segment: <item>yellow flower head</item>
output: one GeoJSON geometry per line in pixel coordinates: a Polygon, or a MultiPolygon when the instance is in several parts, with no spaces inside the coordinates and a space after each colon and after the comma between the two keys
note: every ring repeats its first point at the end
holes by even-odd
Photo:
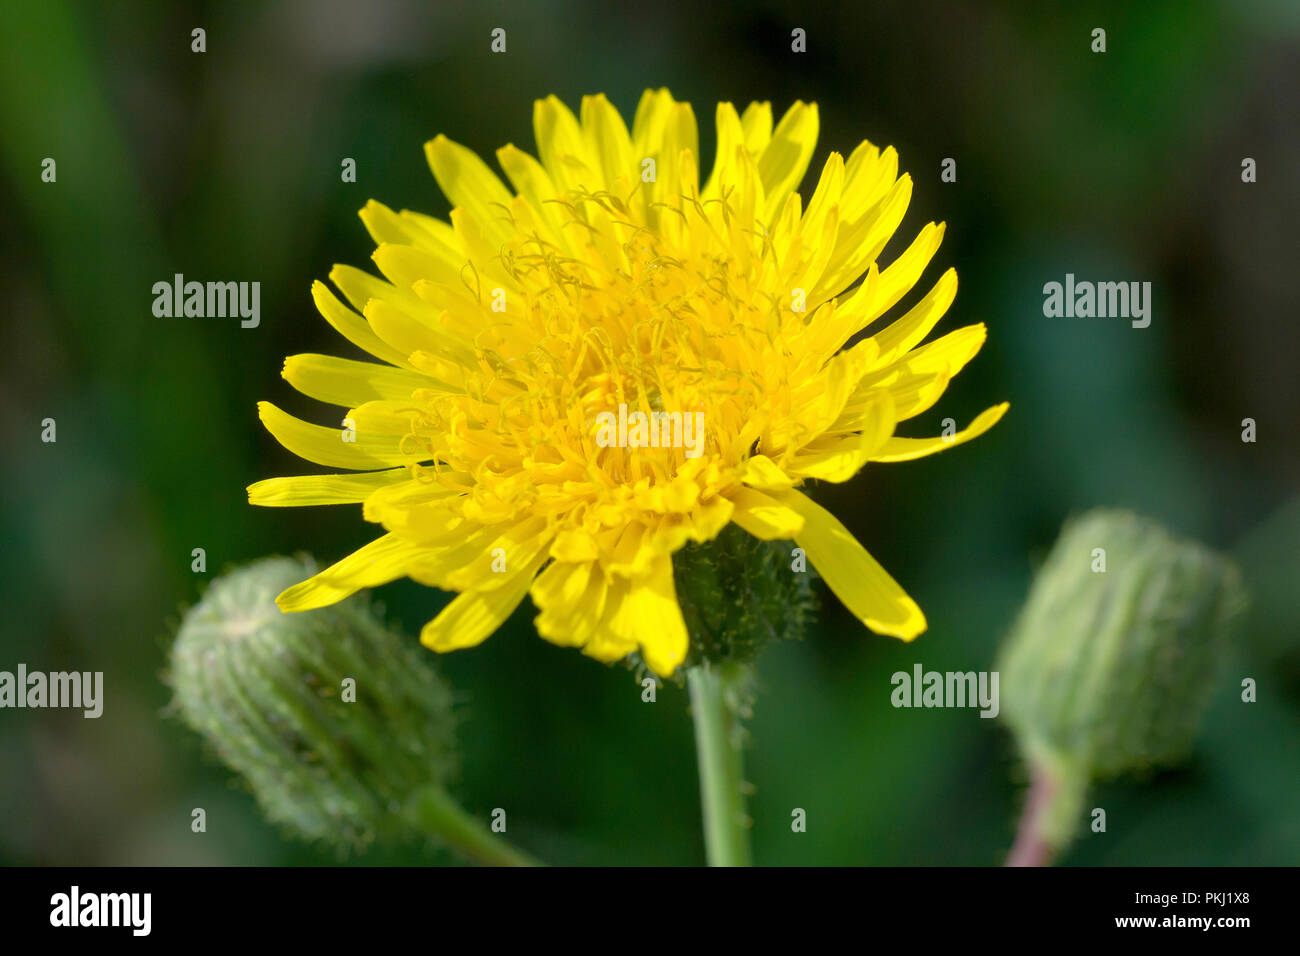
{"type": "Polygon", "coordinates": [[[759,539],[794,539],[843,603],[874,631],[910,640],[926,628],[921,610],[834,517],[797,490],[809,478],[843,483],[868,461],[903,461],[952,447],[987,431],[1008,406],[991,407],[955,436],[896,438],[896,424],[928,409],[986,338],[984,325],[968,326],[918,347],[954,299],[957,278],[951,269],[900,319],[844,348],[911,289],[941,243],[943,225],[928,224],[905,252],[883,270],[875,262],[909,205],[911,179],[897,174],[897,154],[863,142],[846,158],[832,152],[808,201],[797,192],[818,138],[817,106],[797,101],[774,128],[770,104],[717,105],[717,154],[708,180],[700,182],[696,120],[690,106],[661,89],[643,94],[630,131],[604,95],[584,97],[578,118],[554,96],[534,104],[538,159],[509,144],[496,153],[511,189],[472,151],[440,135],[425,147],[432,173],[453,206],[448,222],[370,201],[360,215],[378,246],[373,258],[384,280],[341,264],[329,276],[351,308],[318,281],[312,291],[323,317],[345,337],[384,364],[305,354],[288,357],[282,374],[301,393],[348,409],[341,430],[307,424],[264,402],[260,419],[285,448],[310,461],[353,473],[270,479],[249,487],[251,503],[275,506],[357,503],[387,534],[278,597],[286,612],[319,607],[400,577],[460,593],[421,633],[423,643],[439,652],[479,644],[531,593],[541,636],[609,662],[637,651],[656,673],[667,676],[683,661],[690,643],[675,591],[671,556],[688,542],[710,541],[731,521],[759,539]]]}

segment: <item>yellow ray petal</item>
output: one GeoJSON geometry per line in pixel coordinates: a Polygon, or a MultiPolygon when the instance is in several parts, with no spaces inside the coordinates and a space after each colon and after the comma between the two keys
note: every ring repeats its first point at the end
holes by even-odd
{"type": "Polygon", "coordinates": [[[735,509],[731,519],[750,534],[763,540],[780,540],[793,538],[804,529],[804,518],[781,499],[747,487],[742,487],[730,496],[735,509]]]}
{"type": "Polygon", "coordinates": [[[580,125],[570,109],[557,96],[552,95],[535,101],[533,123],[539,158],[550,177],[562,192],[578,189],[595,190],[604,184],[599,182],[601,166],[589,152],[580,125]]]}
{"type": "MultiPolygon", "coordinates": [[[[829,260],[816,289],[817,296],[839,294],[875,262],[897,229],[909,205],[913,185],[910,175],[905,174],[891,185],[887,193],[858,221],[844,223],[836,239],[835,250],[829,260]]],[[[857,295],[849,301],[856,310],[861,304],[874,305],[875,299],[862,300],[857,295]]],[[[870,315],[862,324],[874,317],[878,312],[870,315]]]]}
{"type": "Polygon", "coordinates": [[[903,316],[873,336],[881,351],[876,363],[882,366],[889,365],[924,339],[945,314],[955,297],[957,289],[957,275],[955,269],[949,268],[940,278],[933,288],[911,309],[903,316]]]}
{"type": "Polygon", "coordinates": [[[599,555],[596,539],[586,532],[574,529],[567,529],[560,532],[552,545],[551,554],[559,562],[579,562],[595,560],[599,555]]]}
{"type": "Polygon", "coordinates": [[[782,490],[792,487],[796,481],[766,455],[755,455],[745,461],[742,475],[742,479],[746,485],[761,490],[775,489],[782,490]]]}
{"type": "Polygon", "coordinates": [[[464,495],[459,492],[427,480],[417,479],[385,486],[374,491],[364,500],[363,513],[365,520],[383,525],[388,531],[432,549],[467,540],[479,527],[462,519],[455,506],[464,495]]]}
{"type": "Polygon", "coordinates": [[[506,528],[479,553],[445,578],[446,587],[456,590],[487,590],[498,587],[509,580],[509,570],[520,565],[536,564],[537,556],[549,548],[554,534],[544,534],[545,520],[539,515],[506,528]]]}
{"type": "Polygon", "coordinates": [[[634,161],[639,165],[643,159],[649,156],[657,155],[663,134],[663,130],[675,101],[666,87],[658,90],[645,90],[634,115],[632,131],[632,149],[634,161]]]}
{"type": "Polygon", "coordinates": [[[656,559],[646,575],[630,584],[629,589],[611,623],[611,630],[637,645],[646,664],[661,677],[668,677],[685,658],[689,643],[687,631],[676,594],[671,558],[665,555],[656,559]]]}
{"type": "Polygon", "coordinates": [[[894,407],[894,417],[896,421],[905,421],[927,410],[934,405],[946,390],[951,379],[945,368],[932,373],[914,374],[905,369],[890,385],[884,387],[884,393],[892,400],[894,407]]]}
{"type": "Polygon", "coordinates": [[[632,155],[631,138],[623,119],[603,93],[593,96],[584,96],[581,107],[581,124],[589,155],[597,162],[606,188],[612,187],[620,178],[631,181],[638,171],[632,155]]]}
{"type": "Polygon", "coordinates": [[[603,662],[610,663],[620,660],[637,649],[636,641],[613,629],[614,622],[619,619],[619,613],[630,592],[628,579],[615,575],[606,579],[603,611],[590,636],[581,648],[583,653],[603,662]]]}
{"type": "Polygon", "coordinates": [[[744,137],[744,144],[750,154],[756,157],[762,154],[771,140],[773,125],[773,114],[770,101],[755,101],[748,105],[741,117],[741,124],[744,137]]]}
{"type": "Polygon", "coordinates": [[[648,538],[646,525],[639,521],[628,521],[617,529],[617,542],[609,553],[605,563],[605,569],[609,572],[627,577],[643,575],[655,555],[644,543],[648,538]]]}
{"type": "Polygon", "coordinates": [[[541,612],[535,622],[540,636],[560,646],[580,647],[587,643],[604,614],[607,587],[604,574],[594,562],[569,563],[556,561],[552,563],[534,582],[531,593],[541,612]]]}
{"type": "MultiPolygon", "coordinates": [[[[389,283],[399,291],[409,296],[413,294],[413,287],[420,281],[444,281],[450,278],[455,282],[460,274],[458,268],[449,274],[445,264],[431,254],[415,246],[395,243],[380,243],[371,257],[389,283]]],[[[370,300],[390,301],[390,297],[381,291],[370,300]]]]}
{"type": "MultiPolygon", "coordinates": [[[[430,504],[410,511],[413,526],[422,512],[427,512],[428,538],[421,540],[422,550],[419,558],[408,567],[408,576],[418,583],[446,590],[456,590],[448,580],[461,570],[467,562],[479,557],[500,532],[499,526],[482,526],[470,521],[455,522],[454,517],[430,504]]],[[[508,569],[510,581],[517,569],[508,569]]],[[[419,533],[422,529],[416,526],[412,533],[419,533]]],[[[405,536],[409,533],[404,530],[400,534],[405,536]]]]}
{"type": "Polygon", "coordinates": [[[355,267],[343,264],[335,264],[329,275],[330,279],[357,312],[364,313],[365,307],[371,299],[379,299],[396,303],[405,308],[414,306],[418,307],[418,300],[409,289],[399,289],[386,279],[375,276],[355,267]]]}
{"type": "Polygon", "coordinates": [[[860,427],[855,423],[874,393],[882,389],[887,391],[895,403],[896,416],[899,421],[904,421],[929,409],[943,394],[952,378],[977,354],[986,337],[986,328],[982,323],[956,330],[904,355],[893,364],[865,375],[833,431],[860,427]]]}
{"type": "Polygon", "coordinates": [[[648,155],[657,155],[657,179],[650,186],[652,207],[648,211],[648,220],[652,225],[657,224],[665,240],[675,246],[682,247],[685,225],[681,215],[670,211],[679,209],[698,193],[698,128],[690,103],[675,103],[669,108],[656,151],[648,155]]]}
{"type": "Polygon", "coordinates": [[[350,407],[374,400],[410,399],[416,389],[438,387],[439,383],[422,374],[388,366],[350,360],[312,353],[305,353],[287,357],[281,375],[298,391],[317,400],[346,407],[350,407]]]}
{"type": "Polygon", "coordinates": [[[894,462],[912,460],[955,447],[982,435],[996,424],[1010,407],[1005,402],[985,410],[965,429],[947,437],[939,436],[931,438],[909,438],[891,437],[871,460],[882,462],[894,462]]]}
{"type": "MultiPolygon", "coordinates": [[[[512,145],[508,145],[497,150],[498,161],[517,192],[529,202],[540,229],[539,238],[544,242],[568,252],[572,251],[571,242],[558,206],[559,191],[544,167],[534,157],[512,145]]],[[[538,255],[544,251],[534,239],[522,243],[523,252],[530,255],[538,255]]]]}
{"type": "Polygon", "coordinates": [[[419,552],[418,546],[387,533],[305,581],[288,588],[277,597],[276,602],[283,612],[303,611],[323,607],[338,602],[359,590],[387,583],[404,575],[408,564],[419,552]]]}
{"type": "Polygon", "coordinates": [[[955,330],[909,353],[901,359],[899,365],[910,373],[925,374],[946,373],[949,378],[955,376],[979,351],[987,337],[987,329],[983,322],[955,330]]]}
{"type": "Polygon", "coordinates": [[[405,355],[384,342],[370,327],[366,320],[339,301],[321,281],[315,281],[312,286],[312,295],[318,309],[327,322],[349,341],[366,352],[382,360],[404,368],[410,368],[405,355]]]}
{"type": "Polygon", "coordinates": [[[841,602],[868,627],[875,632],[911,641],[926,629],[926,621],[919,607],[834,516],[799,492],[790,490],[780,499],[805,519],[804,529],[795,540],[841,602]]]}
{"type": "MultiPolygon", "coordinates": [[[[563,621],[576,607],[586,593],[595,563],[590,561],[580,562],[569,562],[553,561],[533,580],[529,592],[534,602],[548,621],[563,621]]],[[[555,643],[568,643],[561,637],[555,643]]]]}
{"type": "Polygon", "coordinates": [[[816,443],[789,461],[789,470],[803,478],[813,478],[837,483],[847,481],[882,447],[892,433],[897,420],[893,397],[889,392],[881,392],[874,395],[855,423],[858,433],[843,438],[816,443]]]}
{"type": "MultiPolygon", "coordinates": [[[[409,223],[421,230],[438,243],[445,250],[456,250],[456,244],[454,232],[449,223],[435,217],[415,211],[403,209],[399,212],[398,217],[402,222],[409,223]]],[[[412,244],[421,245],[417,240],[412,244]]]]}
{"type": "MultiPolygon", "coordinates": [[[[472,351],[450,332],[439,326],[430,318],[418,318],[385,300],[373,299],[366,306],[365,315],[372,329],[387,343],[408,357],[418,352],[427,352],[443,360],[462,365],[469,365],[473,362],[472,351]]],[[[389,250],[396,247],[383,247],[389,250]]]]}
{"type": "Polygon", "coordinates": [[[843,157],[837,152],[832,152],[826,161],[815,190],[807,205],[800,226],[802,235],[809,238],[818,236],[831,213],[837,208],[841,200],[845,178],[845,169],[843,157]]]}
{"type": "Polygon", "coordinates": [[[946,223],[929,223],[922,230],[910,246],[887,268],[881,272],[876,307],[878,316],[888,310],[910,289],[914,286],[940,246],[946,229],[946,223]]]}
{"type": "Polygon", "coordinates": [[[829,428],[840,416],[864,375],[876,360],[877,346],[872,340],[865,340],[849,350],[841,352],[832,358],[822,373],[810,379],[805,387],[798,390],[795,397],[802,410],[799,422],[807,431],[798,442],[797,448],[816,438],[829,428]]]}
{"type": "Polygon", "coordinates": [[[387,470],[352,474],[296,476],[267,479],[251,484],[247,490],[250,504],[271,507],[309,506],[364,502],[376,489],[407,480],[410,472],[405,467],[387,470]]]}
{"type": "Polygon", "coordinates": [[[735,184],[739,177],[739,173],[736,167],[736,148],[744,146],[744,133],[739,116],[731,103],[725,102],[717,104],[716,117],[717,144],[714,163],[709,179],[700,195],[714,199],[720,195],[724,186],[735,184]]]}
{"type": "Polygon", "coordinates": [[[347,417],[351,419],[358,437],[365,435],[377,436],[381,435],[404,436],[413,431],[425,409],[420,403],[409,398],[397,400],[373,400],[348,410],[347,417]]]}
{"type": "Polygon", "coordinates": [[[510,237],[508,214],[511,196],[505,186],[476,153],[440,134],[425,146],[427,160],[440,187],[453,206],[467,210],[474,215],[487,235],[498,245],[505,243],[510,237]]]}
{"type": "Polygon", "coordinates": [[[819,129],[819,117],[817,105],[796,101],[782,118],[758,160],[758,168],[768,199],[762,221],[770,223],[784,205],[788,195],[797,189],[806,171],[817,142],[819,129]]]}
{"type": "Polygon", "coordinates": [[[501,586],[488,590],[472,590],[464,592],[450,602],[438,616],[423,627],[420,637],[422,644],[436,651],[443,652],[477,645],[504,623],[523,600],[537,570],[545,558],[539,558],[509,574],[508,579],[501,586]]]}
{"type": "Polygon", "coordinates": [[[287,449],[300,457],[318,464],[361,471],[369,471],[417,462],[416,457],[399,451],[400,435],[376,435],[357,433],[355,441],[343,441],[345,431],[311,424],[300,420],[284,412],[270,402],[258,402],[259,418],[269,432],[287,449]]]}
{"type": "Polygon", "coordinates": [[[894,147],[887,147],[882,151],[866,140],[855,148],[846,161],[844,193],[840,204],[841,220],[846,223],[855,223],[861,220],[880,200],[897,181],[898,155],[894,147]]]}
{"type": "Polygon", "coordinates": [[[870,303],[874,300],[879,282],[879,275],[876,263],[871,263],[861,283],[847,298],[836,299],[834,307],[820,309],[814,314],[801,338],[801,345],[811,367],[818,368],[838,351],[864,324],[863,316],[868,312],[870,303]]]}
{"type": "Polygon", "coordinates": [[[700,501],[689,516],[691,530],[687,533],[690,539],[699,542],[709,541],[716,537],[731,519],[734,512],[734,505],[726,496],[719,494],[707,500],[700,501]]]}
{"type": "Polygon", "coordinates": [[[371,199],[358,214],[377,245],[390,243],[417,247],[443,262],[454,273],[464,264],[466,257],[456,242],[452,229],[434,218],[408,212],[398,214],[382,203],[371,199]]]}

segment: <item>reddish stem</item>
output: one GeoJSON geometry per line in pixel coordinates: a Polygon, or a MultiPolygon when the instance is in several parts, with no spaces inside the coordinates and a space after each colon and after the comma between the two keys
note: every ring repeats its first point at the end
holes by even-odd
{"type": "Polygon", "coordinates": [[[1005,866],[1049,866],[1054,850],[1044,839],[1042,833],[1043,821],[1057,789],[1057,783],[1040,767],[1036,765],[1031,768],[1031,779],[1024,810],[1019,823],[1015,841],[1006,860],[1005,866]]]}

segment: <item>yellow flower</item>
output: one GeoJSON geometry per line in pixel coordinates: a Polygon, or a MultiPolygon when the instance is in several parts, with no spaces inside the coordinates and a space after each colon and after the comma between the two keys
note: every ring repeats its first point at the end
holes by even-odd
{"type": "Polygon", "coordinates": [[[373,258],[384,280],[340,264],[329,275],[352,309],[318,281],[312,291],[321,314],[339,333],[385,365],[309,354],[288,357],[282,375],[304,395],[348,409],[341,430],[309,424],[261,402],[260,420],[286,448],[309,461],[355,473],[267,479],[248,488],[251,503],[274,506],[363,503],[364,517],[388,533],[278,597],[286,612],[320,607],[400,577],[460,593],[422,632],[422,643],[440,652],[479,644],[531,593],[541,636],[609,662],[637,651],[656,673],[667,676],[683,661],[690,643],[673,584],[672,555],[689,541],[709,541],[731,521],[759,539],[794,539],[842,602],[873,631],[910,641],[927,626],[919,607],[836,519],[797,489],[808,479],[845,482],[867,462],[906,461],[952,447],[989,430],[1008,406],[993,406],[954,436],[897,438],[896,424],[929,409],[986,338],[984,325],[967,326],[919,347],[954,299],[957,278],[951,269],[898,321],[844,346],[907,294],[939,247],[944,226],[931,223],[888,268],[875,263],[909,205],[911,179],[897,176],[897,154],[863,142],[846,158],[832,152],[807,203],[797,193],[818,137],[818,108],[797,101],[774,128],[770,104],[717,105],[717,154],[710,177],[700,185],[696,120],[691,108],[661,89],[643,94],[631,130],[603,95],[584,97],[579,118],[553,96],[534,105],[538,160],[509,144],[496,153],[511,190],[473,152],[440,135],[425,147],[434,176],[453,206],[449,222],[371,202],[359,214],[378,246],[373,258]],[[702,440],[692,449],[681,433],[694,419],[703,422],[702,440]],[[620,415],[617,441],[607,424],[620,415]]]}

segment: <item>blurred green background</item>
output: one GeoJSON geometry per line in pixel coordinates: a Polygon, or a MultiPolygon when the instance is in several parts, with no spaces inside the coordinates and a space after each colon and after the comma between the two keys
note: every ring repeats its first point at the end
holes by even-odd
{"type": "MultiPolygon", "coordinates": [[[[6,3],[0,37],[4,325],[0,413],[4,442],[1,668],[104,670],[107,705],[99,721],[64,711],[0,711],[0,862],[12,864],[274,864],[336,861],[263,822],[252,800],[166,710],[165,656],[179,612],[223,566],[303,549],[331,562],[372,537],[357,508],[273,510],[247,506],[246,484],[301,469],[258,425],[254,402],[266,398],[317,422],[334,413],[295,394],[278,374],[287,353],[356,354],[315,314],[308,287],[337,261],[367,266],[373,246],[355,214],[368,198],[440,215],[448,210],[424,162],[421,145],[440,131],[486,155],[508,141],[532,150],[532,99],[604,91],[629,118],[643,87],[665,85],[695,105],[708,158],[714,102],[817,100],[823,133],[812,169],[864,139],[896,146],[917,188],[888,260],[929,220],[948,222],[947,241],[925,278],[956,265],[962,288],[942,330],[984,320],[991,331],[984,351],[910,434],[928,434],[1006,398],[1012,411],[990,435],[949,455],[868,470],[818,494],[925,608],[932,627],[912,646],[868,634],[831,598],[808,641],[771,648],[760,661],[761,693],[748,754],[756,860],[768,864],[996,864],[1010,847],[1025,777],[1004,727],[969,710],[895,710],[888,704],[894,670],[987,670],[1041,557],[1068,515],[1098,505],[1129,506],[1239,558],[1256,602],[1190,762],[1177,770],[1101,786],[1090,804],[1108,808],[1109,833],[1080,838],[1066,864],[1294,864],[1300,861],[1300,455],[1295,223],[1300,217],[1300,8],[1293,3],[1190,0],[1055,5],[882,2],[811,12],[803,2],[418,4],[413,2],[125,3],[6,3]],[[1041,286],[1064,276],[1153,282],[1154,322],[1143,331],[1117,320],[1044,319],[1041,286]],[[199,280],[261,281],[261,327],[242,330],[237,320],[155,319],[151,286],[179,272],[199,280]],[[1239,702],[1241,677],[1259,681],[1259,703],[1239,702]],[[507,29],[508,53],[489,53],[490,30],[507,29]],[[209,574],[190,572],[192,548],[206,548],[209,574]],[[208,833],[190,832],[191,808],[207,809],[208,833]],[[792,808],[808,811],[808,833],[790,832],[792,808]],[[342,158],[356,158],[358,183],[340,182],[342,158]],[[957,159],[957,183],[939,181],[942,158],[957,159]],[[43,418],[57,419],[58,443],[39,441],[43,418]],[[1104,56],[1088,49],[1095,26],[1109,33],[1104,56]],[[790,52],[792,28],[807,30],[807,54],[790,52]],[[1242,418],[1257,419],[1258,443],[1241,442],[1242,418]],[[1245,156],[1258,161],[1258,183],[1240,182],[1245,156]],[[190,52],[192,28],[207,30],[207,53],[190,52]],[[40,181],[43,158],[57,159],[57,183],[40,181]]],[[[631,675],[536,638],[530,603],[482,647],[438,659],[463,701],[461,800],[478,815],[506,807],[513,841],[554,863],[687,864],[703,862],[692,735],[683,691],[668,686],[648,705],[631,675]]],[[[403,581],[378,594],[412,635],[448,598],[403,581]]],[[[355,862],[443,862],[419,847],[369,852],[355,862]]]]}

